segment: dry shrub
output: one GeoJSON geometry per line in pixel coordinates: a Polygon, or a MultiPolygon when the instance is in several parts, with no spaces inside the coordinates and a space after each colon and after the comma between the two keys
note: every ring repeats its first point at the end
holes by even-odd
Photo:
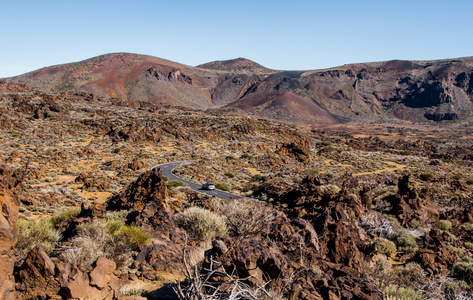
{"type": "Polygon", "coordinates": [[[198,207],[191,207],[186,209],[178,215],[176,216],[175,220],[176,224],[186,230],[190,236],[199,239],[211,239],[216,236],[221,236],[226,235],[227,231],[227,227],[225,221],[223,217],[206,209],[198,207]]]}
{"type": "Polygon", "coordinates": [[[254,201],[246,201],[241,200],[237,201],[234,201],[225,206],[223,212],[226,217],[227,223],[230,233],[234,236],[244,237],[261,233],[269,221],[273,220],[275,217],[275,212],[267,205],[263,203],[254,201]]]}
{"type": "Polygon", "coordinates": [[[62,237],[60,233],[49,220],[31,221],[27,221],[19,218],[17,225],[18,235],[17,241],[15,247],[19,249],[28,251],[32,249],[35,245],[40,245],[47,254],[51,253],[55,246],[57,242],[61,240],[62,237]]]}
{"type": "Polygon", "coordinates": [[[96,261],[98,257],[103,256],[114,261],[116,264],[118,269],[124,269],[132,263],[131,254],[131,249],[118,236],[110,234],[107,229],[105,224],[93,223],[79,226],[79,234],[70,240],[70,246],[60,254],[61,258],[65,259],[76,265],[80,265],[88,269],[90,269],[94,261],[96,261]]]}
{"type": "Polygon", "coordinates": [[[63,212],[52,217],[50,221],[55,226],[59,224],[70,220],[77,216],[80,212],[80,209],[76,208],[72,208],[64,211],[63,212]]]}
{"type": "Polygon", "coordinates": [[[388,255],[397,251],[396,245],[393,242],[383,238],[379,238],[375,240],[375,244],[377,248],[379,253],[384,254],[388,254],[388,255]]]}

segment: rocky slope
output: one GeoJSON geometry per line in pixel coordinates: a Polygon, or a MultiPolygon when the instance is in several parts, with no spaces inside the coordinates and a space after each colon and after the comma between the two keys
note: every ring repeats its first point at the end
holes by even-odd
{"type": "Polygon", "coordinates": [[[205,279],[207,287],[218,287],[224,299],[235,288],[263,299],[381,299],[388,297],[400,299],[459,299],[472,296],[473,278],[473,208],[471,202],[473,183],[472,129],[467,127],[387,126],[346,125],[321,127],[305,131],[292,126],[255,118],[239,117],[229,113],[164,107],[155,103],[123,100],[76,92],[48,93],[32,90],[24,85],[3,83],[0,88],[0,156],[10,167],[0,167],[1,235],[0,254],[5,262],[0,269],[0,291],[6,299],[74,299],[89,294],[96,298],[122,298],[126,295],[144,295],[149,299],[174,299],[190,290],[206,293],[198,285],[205,279]],[[150,171],[151,166],[178,160],[196,160],[174,171],[184,178],[198,182],[212,181],[221,188],[262,201],[223,201],[193,192],[177,182],[166,181],[159,171],[150,171]],[[204,268],[193,274],[194,265],[204,268]]]}
{"type": "Polygon", "coordinates": [[[226,61],[219,61],[192,67],[149,56],[116,52],[80,62],[46,68],[5,80],[11,83],[19,83],[35,89],[47,92],[73,91],[78,92],[89,92],[99,96],[117,98],[123,101],[140,101],[199,109],[222,108],[246,115],[255,115],[274,120],[307,124],[333,124],[347,121],[413,123],[442,123],[470,124],[473,111],[473,58],[430,61],[393,61],[347,65],[326,70],[306,71],[277,71],[264,68],[256,63],[242,58],[226,61]]]}

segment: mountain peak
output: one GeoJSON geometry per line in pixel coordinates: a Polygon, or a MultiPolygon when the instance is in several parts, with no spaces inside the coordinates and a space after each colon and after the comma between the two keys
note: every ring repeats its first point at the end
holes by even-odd
{"type": "Polygon", "coordinates": [[[251,60],[244,58],[240,57],[235,59],[215,61],[200,65],[196,66],[200,68],[215,70],[230,71],[248,71],[252,72],[271,71],[263,66],[251,60]]]}

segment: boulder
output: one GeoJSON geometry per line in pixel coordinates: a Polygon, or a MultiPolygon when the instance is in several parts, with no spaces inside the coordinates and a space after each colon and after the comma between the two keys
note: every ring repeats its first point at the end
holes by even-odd
{"type": "Polygon", "coordinates": [[[138,179],[127,187],[125,191],[120,194],[114,196],[109,200],[107,209],[111,210],[128,209],[132,209],[136,211],[141,212],[148,202],[154,202],[162,208],[167,198],[167,189],[165,181],[162,176],[162,171],[159,169],[154,169],[140,175],[138,179]]]}
{"type": "Polygon", "coordinates": [[[19,296],[23,299],[120,299],[122,296],[119,290],[121,285],[119,280],[114,274],[116,267],[115,263],[103,257],[99,257],[95,263],[95,267],[91,272],[87,272],[67,262],[57,260],[55,264],[39,246],[35,246],[30,252],[22,264],[15,269],[15,276],[17,283],[17,288],[19,296]]]}

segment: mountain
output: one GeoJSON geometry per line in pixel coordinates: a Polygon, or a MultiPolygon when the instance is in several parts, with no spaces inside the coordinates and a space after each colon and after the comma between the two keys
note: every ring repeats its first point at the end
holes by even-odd
{"type": "Polygon", "coordinates": [[[224,61],[217,61],[193,67],[150,56],[126,53],[115,53],[100,56],[79,62],[49,67],[7,79],[6,82],[22,84],[36,90],[47,92],[76,91],[92,93],[102,97],[113,97],[128,101],[145,101],[199,109],[224,109],[247,115],[254,115],[265,118],[287,122],[309,124],[330,124],[349,121],[406,123],[404,122],[470,124],[473,113],[473,57],[432,61],[406,61],[396,60],[384,62],[353,64],[323,70],[301,71],[279,71],[268,69],[248,59],[240,58],[224,61]]]}

